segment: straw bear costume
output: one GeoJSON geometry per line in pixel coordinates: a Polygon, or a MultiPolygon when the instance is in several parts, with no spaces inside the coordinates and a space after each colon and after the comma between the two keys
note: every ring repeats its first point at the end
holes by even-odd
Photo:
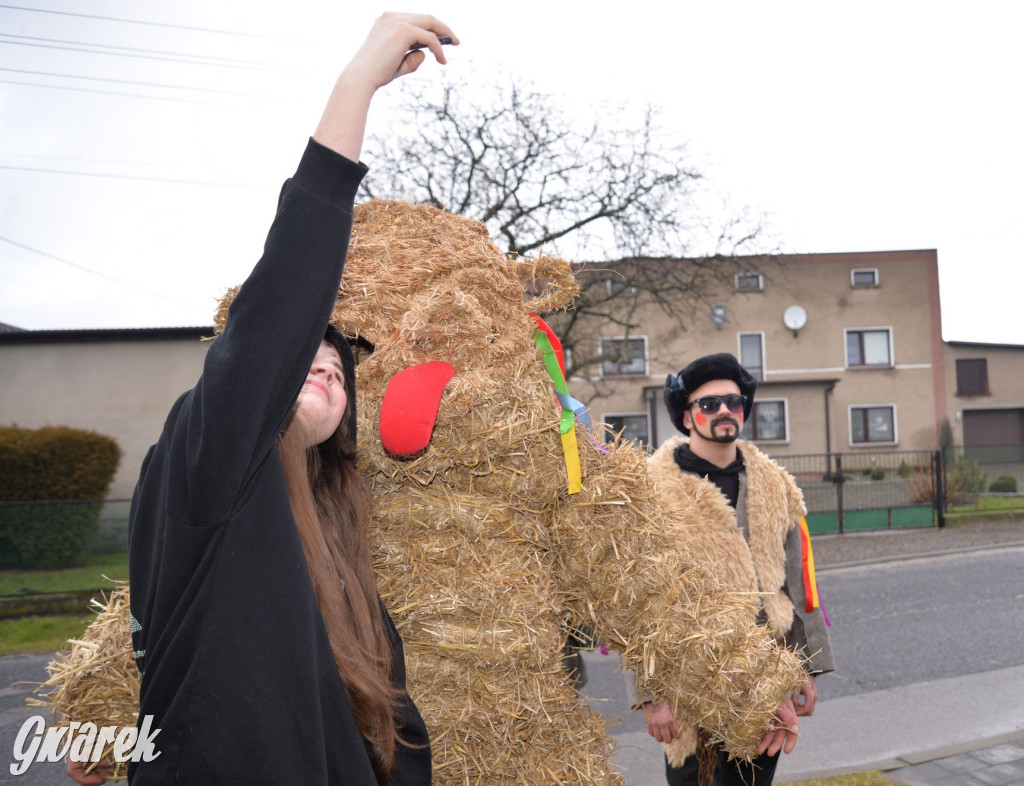
{"type": "Polygon", "coordinates": [[[345,274],[333,323],[346,335],[374,349],[357,367],[361,467],[371,484],[376,507],[372,530],[380,591],[405,641],[410,693],[428,722],[437,783],[620,783],[607,757],[611,746],[602,721],[572,689],[560,665],[564,613],[590,627],[637,672],[641,691],[663,696],[738,755],[749,756],[780,702],[803,677],[800,661],[754,624],[750,596],[722,592],[718,578],[689,550],[685,520],[700,513],[695,507],[668,512],[647,481],[646,454],[627,445],[602,446],[581,424],[565,424],[548,371],[535,345],[531,314],[565,307],[577,290],[567,261],[507,259],[490,241],[484,225],[428,206],[380,201],[358,206],[345,274]],[[572,489],[572,464],[579,462],[579,490],[572,489]],[[403,413],[415,438],[405,439],[403,413]]]}
{"type": "MultiPolygon", "coordinates": [[[[674,711],[692,719],[736,756],[750,756],[781,702],[804,679],[800,658],[780,646],[753,619],[757,598],[729,591],[690,543],[699,505],[668,510],[649,484],[646,453],[624,444],[604,445],[556,403],[555,384],[535,343],[533,314],[566,307],[577,290],[567,261],[508,259],[491,242],[482,224],[429,206],[379,201],[356,206],[352,237],[332,324],[368,352],[357,367],[359,462],[375,500],[370,530],[379,592],[404,641],[409,691],[429,729],[435,784],[622,784],[609,759],[612,746],[603,722],[575,692],[561,664],[565,620],[590,627],[637,674],[638,692],[665,697],[674,711]]],[[[233,294],[225,296],[217,322],[222,322],[233,294]]]]}

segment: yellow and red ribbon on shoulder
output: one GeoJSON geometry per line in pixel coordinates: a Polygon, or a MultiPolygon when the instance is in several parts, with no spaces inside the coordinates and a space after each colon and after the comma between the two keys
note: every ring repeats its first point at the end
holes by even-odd
{"type": "Polygon", "coordinates": [[[814,560],[809,529],[805,517],[801,516],[799,522],[802,547],[802,561],[805,602],[805,611],[810,612],[816,608],[820,607],[820,601],[816,577],[814,560]]]}

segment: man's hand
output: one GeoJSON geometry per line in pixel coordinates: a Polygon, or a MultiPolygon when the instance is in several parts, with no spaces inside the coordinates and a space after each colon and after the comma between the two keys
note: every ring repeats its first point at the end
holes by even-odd
{"type": "Polygon", "coordinates": [[[814,711],[818,697],[815,678],[813,675],[808,675],[806,680],[792,693],[792,699],[794,703],[797,716],[811,716],[814,711]]]}
{"type": "Polygon", "coordinates": [[[659,742],[668,743],[680,736],[666,699],[656,703],[650,702],[644,704],[642,708],[649,735],[659,742]]]}
{"type": "Polygon", "coordinates": [[[74,761],[69,754],[66,764],[66,775],[82,786],[98,786],[113,778],[110,759],[102,759],[91,772],[86,775],[86,768],[90,766],[91,762],[74,761]]]}
{"type": "Polygon", "coordinates": [[[774,755],[781,750],[788,754],[794,749],[799,731],[798,717],[791,698],[787,697],[777,711],[773,721],[773,728],[762,737],[756,746],[757,754],[763,754],[774,755]]]}

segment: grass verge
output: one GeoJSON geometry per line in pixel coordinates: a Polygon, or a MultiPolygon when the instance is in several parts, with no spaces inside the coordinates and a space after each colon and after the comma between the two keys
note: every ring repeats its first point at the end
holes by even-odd
{"type": "Polygon", "coordinates": [[[892,782],[888,780],[880,773],[876,771],[857,773],[821,779],[794,782],[789,786],[891,786],[892,782]]]}
{"type": "Polygon", "coordinates": [[[96,554],[86,555],[84,564],[79,567],[54,571],[0,570],[0,595],[11,595],[22,594],[28,591],[35,593],[65,592],[78,590],[100,588],[113,588],[113,584],[103,577],[123,581],[128,579],[127,553],[122,552],[111,554],[96,554]]]}
{"type": "Polygon", "coordinates": [[[66,616],[26,617],[18,619],[0,620],[0,656],[16,654],[35,654],[58,651],[64,647],[68,639],[80,637],[94,617],[90,615],[70,615],[66,616]]]}

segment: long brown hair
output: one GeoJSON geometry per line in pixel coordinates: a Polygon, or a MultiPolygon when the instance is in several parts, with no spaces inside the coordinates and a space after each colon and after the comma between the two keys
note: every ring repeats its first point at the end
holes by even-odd
{"type": "Polygon", "coordinates": [[[370,745],[374,770],[380,783],[387,783],[393,772],[397,737],[397,703],[401,693],[392,683],[392,655],[377,594],[367,534],[369,496],[365,482],[356,470],[354,448],[348,440],[350,418],[354,417],[351,392],[350,405],[333,437],[313,448],[305,448],[298,429],[285,428],[278,440],[291,505],[313,585],[326,626],[333,655],[360,732],[370,745]]]}

